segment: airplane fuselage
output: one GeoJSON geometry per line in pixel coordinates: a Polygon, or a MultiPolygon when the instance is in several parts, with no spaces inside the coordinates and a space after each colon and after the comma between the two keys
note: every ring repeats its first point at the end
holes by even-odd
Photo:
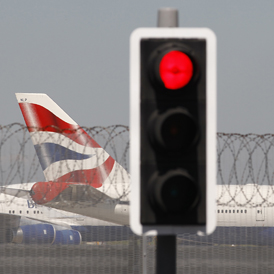
{"type": "MultiPolygon", "coordinates": [[[[69,228],[73,226],[117,226],[116,224],[85,216],[44,206],[39,205],[33,202],[32,197],[26,197],[20,198],[11,196],[4,193],[0,193],[0,212],[3,214],[17,215],[18,216],[36,220],[38,221],[45,222],[69,228]]],[[[30,183],[26,183],[19,185],[10,185],[9,188],[22,189],[26,190],[30,190],[35,182],[30,183]]]]}
{"type": "MultiPolygon", "coordinates": [[[[272,194],[272,186],[260,186],[260,191],[254,191],[254,185],[238,186],[233,186],[225,187],[218,184],[217,189],[218,196],[216,213],[217,215],[217,226],[222,227],[274,227],[274,208],[271,202],[272,194]],[[268,202],[263,202],[268,195],[268,202]]],[[[77,214],[66,211],[53,208],[46,206],[38,205],[29,197],[20,198],[1,193],[0,196],[0,209],[3,214],[10,214],[37,220],[44,222],[48,222],[66,227],[77,226],[111,226],[128,225],[129,204],[117,204],[115,208],[113,216],[124,216],[124,223],[118,224],[105,221],[101,219],[108,219],[108,216],[104,216],[104,211],[98,211],[98,218],[91,218],[87,207],[86,212],[82,210],[82,214],[77,214]]],[[[18,185],[12,185],[8,188],[30,190],[35,182],[18,185]]]]}

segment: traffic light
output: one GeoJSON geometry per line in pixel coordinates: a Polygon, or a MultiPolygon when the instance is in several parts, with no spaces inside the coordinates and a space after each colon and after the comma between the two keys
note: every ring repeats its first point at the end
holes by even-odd
{"type": "Polygon", "coordinates": [[[132,186],[131,197],[130,223],[133,231],[137,234],[175,234],[187,232],[210,233],[214,230],[216,221],[215,212],[216,154],[216,41],[214,33],[210,29],[200,28],[149,28],[136,30],[131,34],[130,49],[130,140],[131,144],[130,169],[132,186]]]}

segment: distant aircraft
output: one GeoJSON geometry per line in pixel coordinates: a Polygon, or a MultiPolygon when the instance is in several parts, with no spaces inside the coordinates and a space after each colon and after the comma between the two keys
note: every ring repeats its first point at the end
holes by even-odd
{"type": "MultiPolygon", "coordinates": [[[[106,222],[100,220],[79,215],[39,205],[38,206],[24,190],[29,189],[36,183],[27,183],[18,185],[9,185],[8,188],[1,186],[0,203],[0,243],[22,243],[29,244],[33,243],[40,244],[81,244],[82,241],[103,241],[114,240],[111,236],[111,231],[115,231],[115,224],[106,222]]],[[[125,230],[125,227],[119,227],[119,230],[125,230]]],[[[116,235],[115,240],[118,239],[116,235]]]]}
{"type": "MultiPolygon", "coordinates": [[[[21,199],[27,195],[32,198],[27,201],[34,201],[37,206],[42,206],[50,211],[56,209],[64,215],[74,213],[90,221],[98,219],[97,222],[106,221],[109,229],[119,224],[127,238],[128,226],[129,202],[128,198],[129,186],[129,174],[74,121],[56,104],[45,94],[23,94],[15,94],[30,133],[47,182],[39,182],[20,185],[4,188],[3,192],[21,199]]],[[[191,241],[216,241],[215,236],[218,234],[217,241],[239,242],[244,239],[248,231],[256,231],[256,234],[269,235],[274,225],[273,210],[273,191],[272,186],[257,186],[253,185],[235,186],[218,185],[218,192],[219,202],[217,206],[217,230],[211,236],[199,237],[192,235],[191,241]]],[[[91,223],[77,227],[78,232],[89,227],[89,231],[95,230],[100,224],[94,226],[91,223]]],[[[254,237],[248,238],[254,241],[254,237]]]]}
{"type": "Polygon", "coordinates": [[[59,209],[86,216],[121,225],[129,225],[129,184],[130,180],[128,172],[118,163],[46,94],[23,93],[16,96],[41,165],[46,181],[33,184],[29,193],[32,199],[36,204],[50,206],[48,207],[59,209]]]}
{"type": "Polygon", "coordinates": [[[0,202],[0,217],[3,221],[0,225],[0,242],[14,242],[19,243],[36,242],[40,238],[40,242],[55,243],[80,243],[82,239],[88,241],[122,240],[132,234],[127,227],[121,225],[128,224],[128,216],[125,210],[128,210],[128,201],[122,198],[128,197],[129,185],[128,173],[110,156],[45,94],[16,94],[18,102],[29,130],[42,168],[47,181],[27,183],[5,187],[1,187],[0,202]],[[49,201],[65,206],[66,212],[47,206],[42,205],[49,201]],[[90,216],[99,218],[88,218],[89,214],[83,214],[91,205],[95,212],[90,216]],[[71,198],[69,206],[66,199],[63,205],[62,201],[56,201],[56,197],[61,199],[65,196],[71,198]],[[30,219],[44,223],[30,224],[30,219]],[[108,199],[109,192],[116,199],[108,199]],[[69,212],[71,208],[76,209],[74,213],[69,212]],[[96,190],[96,188],[103,190],[106,194],[96,190]],[[116,224],[106,221],[114,220],[116,224]],[[103,221],[99,219],[103,213],[103,221]],[[20,217],[24,218],[20,225],[20,217]],[[120,233],[115,233],[118,228],[120,233]],[[119,184],[115,183],[119,178],[119,184]],[[56,224],[59,229],[55,230],[56,224]],[[128,183],[123,184],[124,180],[128,183]]]}

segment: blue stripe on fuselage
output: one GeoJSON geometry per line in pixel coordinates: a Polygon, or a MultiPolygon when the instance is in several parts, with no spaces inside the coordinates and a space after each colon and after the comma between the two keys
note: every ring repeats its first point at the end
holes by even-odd
{"type": "Polygon", "coordinates": [[[42,169],[44,170],[52,164],[58,161],[65,160],[82,160],[90,158],[95,155],[93,154],[88,155],[79,153],[69,149],[57,144],[51,143],[42,143],[44,144],[35,145],[36,152],[38,156],[42,169]]]}

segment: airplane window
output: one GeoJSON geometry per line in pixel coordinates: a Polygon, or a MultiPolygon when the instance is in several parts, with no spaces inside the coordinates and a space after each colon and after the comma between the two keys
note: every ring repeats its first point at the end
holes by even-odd
{"type": "Polygon", "coordinates": [[[231,210],[229,210],[229,213],[231,213],[231,210]]]}
{"type": "Polygon", "coordinates": [[[27,214],[29,214],[29,211],[27,211],[27,214]]]}
{"type": "Polygon", "coordinates": [[[37,211],[34,211],[34,215],[36,212],[37,211]]]}
{"type": "Polygon", "coordinates": [[[233,210],[233,213],[235,213],[235,210],[233,210]]]}
{"type": "Polygon", "coordinates": [[[257,210],[257,213],[260,213],[260,210],[257,210]]]}
{"type": "Polygon", "coordinates": [[[225,213],[227,213],[227,210],[225,210],[225,213]]]}
{"type": "Polygon", "coordinates": [[[39,214],[39,211],[37,211],[37,214],[39,214]]]}
{"type": "Polygon", "coordinates": [[[247,210],[245,210],[245,213],[247,213],[247,210]]]}
{"type": "Polygon", "coordinates": [[[219,209],[218,212],[219,214],[219,209]]]}
{"type": "Polygon", "coordinates": [[[12,212],[13,213],[15,213],[14,209],[12,212]]]}
{"type": "Polygon", "coordinates": [[[20,211],[20,215],[22,213],[21,209],[20,211]]]}
{"type": "Polygon", "coordinates": [[[223,209],[222,212],[223,214],[223,209]]]}
{"type": "Polygon", "coordinates": [[[241,213],[243,213],[243,210],[241,210],[241,213]]]}
{"type": "Polygon", "coordinates": [[[9,210],[9,213],[11,213],[11,210],[9,210]]]}
{"type": "Polygon", "coordinates": [[[237,210],[237,213],[239,213],[239,210],[237,210]]]}

